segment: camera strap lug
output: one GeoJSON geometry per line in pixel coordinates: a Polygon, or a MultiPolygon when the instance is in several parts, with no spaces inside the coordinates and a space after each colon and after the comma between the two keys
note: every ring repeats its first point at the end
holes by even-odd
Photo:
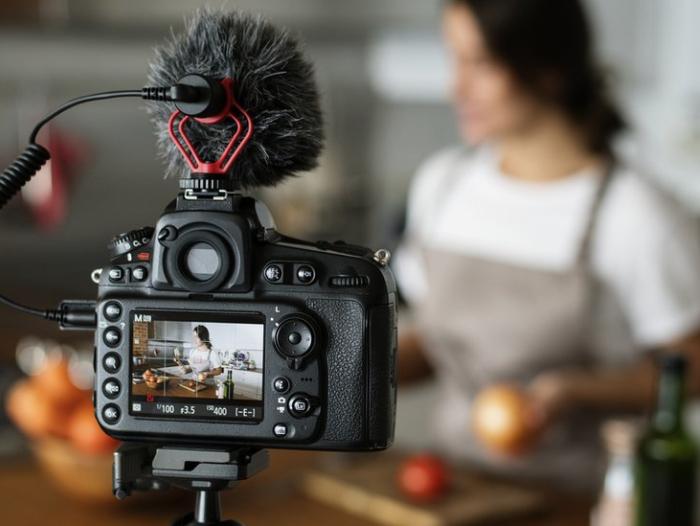
{"type": "Polygon", "coordinates": [[[103,270],[102,268],[98,268],[98,269],[93,270],[90,275],[91,279],[95,284],[99,284],[100,282],[100,278],[103,270]]]}
{"type": "Polygon", "coordinates": [[[389,250],[385,249],[379,249],[374,253],[373,257],[374,261],[378,263],[380,266],[384,267],[388,266],[391,258],[391,254],[389,250]]]}

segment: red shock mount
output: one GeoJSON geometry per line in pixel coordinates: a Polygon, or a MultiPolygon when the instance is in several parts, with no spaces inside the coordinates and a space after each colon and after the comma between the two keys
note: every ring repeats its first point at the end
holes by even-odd
{"type": "Polygon", "coordinates": [[[223,110],[218,114],[210,117],[194,118],[197,122],[206,125],[212,125],[219,124],[228,119],[232,120],[236,129],[220,157],[214,161],[204,161],[199,154],[186,134],[186,126],[192,117],[188,116],[177,110],[172,113],[168,122],[168,132],[171,139],[180,152],[193,173],[225,176],[252,136],[254,127],[251,117],[239,104],[233,95],[233,79],[225,78],[220,81],[226,92],[227,101],[223,110]]]}

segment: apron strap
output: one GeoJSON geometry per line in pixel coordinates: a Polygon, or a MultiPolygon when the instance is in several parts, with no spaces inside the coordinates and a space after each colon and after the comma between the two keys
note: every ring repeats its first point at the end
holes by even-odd
{"type": "Polygon", "coordinates": [[[590,255],[592,242],[598,220],[600,209],[617,166],[614,159],[608,159],[602,176],[595,193],[588,217],[586,225],[576,261],[579,264],[588,262],[590,255]]]}
{"type": "Polygon", "coordinates": [[[465,147],[460,147],[458,151],[454,153],[454,157],[451,161],[448,169],[441,176],[440,187],[440,191],[436,193],[430,205],[430,214],[428,217],[428,227],[425,231],[434,232],[436,229],[439,217],[438,211],[442,209],[448,200],[452,193],[451,191],[458,182],[464,172],[459,170],[461,163],[468,159],[471,152],[465,147]]]}

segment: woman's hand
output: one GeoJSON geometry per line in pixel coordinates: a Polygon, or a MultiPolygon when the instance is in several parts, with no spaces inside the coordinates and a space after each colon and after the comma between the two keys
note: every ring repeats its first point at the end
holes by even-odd
{"type": "Polygon", "coordinates": [[[563,370],[541,373],[528,385],[528,392],[532,399],[535,412],[543,427],[547,427],[567,412],[583,409],[610,411],[637,411],[649,408],[653,401],[655,390],[656,367],[649,355],[624,368],[563,370]]]}
{"type": "Polygon", "coordinates": [[[197,378],[199,382],[204,382],[208,378],[208,374],[206,372],[202,372],[198,374],[197,378]]]}

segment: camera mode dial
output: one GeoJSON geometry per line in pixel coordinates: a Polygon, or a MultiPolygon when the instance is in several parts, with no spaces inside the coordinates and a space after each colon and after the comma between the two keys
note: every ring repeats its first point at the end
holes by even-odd
{"type": "Polygon", "coordinates": [[[143,228],[127,232],[113,238],[109,244],[108,247],[111,259],[115,260],[124,255],[132,251],[149,244],[155,230],[151,227],[143,227],[143,228]]]}

